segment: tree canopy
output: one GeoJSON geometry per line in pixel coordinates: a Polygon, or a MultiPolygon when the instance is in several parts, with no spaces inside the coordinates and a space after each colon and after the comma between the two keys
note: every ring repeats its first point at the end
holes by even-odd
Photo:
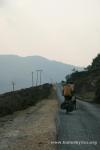
{"type": "Polygon", "coordinates": [[[100,54],[98,54],[96,58],[93,59],[92,64],[87,67],[88,72],[89,71],[100,70],[100,54]]]}

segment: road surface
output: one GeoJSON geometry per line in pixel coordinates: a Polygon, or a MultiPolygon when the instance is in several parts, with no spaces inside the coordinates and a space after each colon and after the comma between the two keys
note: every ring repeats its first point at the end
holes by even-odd
{"type": "MultiPolygon", "coordinates": [[[[58,121],[59,122],[58,137],[57,143],[56,143],[58,147],[58,150],[95,150],[100,150],[100,105],[90,104],[90,103],[77,100],[77,110],[72,112],[68,114],[65,114],[65,111],[59,108],[58,121]]],[[[63,97],[61,94],[61,87],[57,85],[57,94],[59,101],[59,103],[63,102],[63,97]]]]}

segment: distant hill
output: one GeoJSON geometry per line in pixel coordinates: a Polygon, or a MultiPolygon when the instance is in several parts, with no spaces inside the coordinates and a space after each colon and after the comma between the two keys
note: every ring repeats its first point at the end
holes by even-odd
{"type": "Polygon", "coordinates": [[[11,91],[12,89],[12,87],[11,82],[14,81],[16,85],[15,84],[15,89],[26,88],[31,86],[32,84],[31,77],[32,79],[32,70],[34,73],[34,85],[36,85],[36,70],[39,69],[43,69],[42,78],[42,83],[53,82],[53,81],[58,82],[65,78],[66,74],[70,74],[71,73],[73,68],[76,68],[77,70],[81,70],[82,68],[67,64],[61,63],[62,62],[52,61],[47,59],[39,56],[35,56],[21,57],[14,55],[0,55],[0,93],[5,92],[11,91]]]}

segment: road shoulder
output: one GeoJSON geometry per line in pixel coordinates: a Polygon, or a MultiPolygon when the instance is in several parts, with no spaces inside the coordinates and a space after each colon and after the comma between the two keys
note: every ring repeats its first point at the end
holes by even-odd
{"type": "Polygon", "coordinates": [[[44,100],[36,105],[35,107],[31,107],[23,111],[19,111],[10,116],[11,115],[1,118],[0,121],[0,150],[34,150],[32,149],[39,150],[55,150],[56,148],[56,146],[51,144],[51,141],[55,141],[56,139],[57,132],[56,127],[56,123],[55,121],[57,113],[58,105],[56,98],[56,95],[53,89],[53,93],[49,99],[44,100]],[[3,124],[2,124],[3,122],[2,121],[6,122],[3,124]]]}

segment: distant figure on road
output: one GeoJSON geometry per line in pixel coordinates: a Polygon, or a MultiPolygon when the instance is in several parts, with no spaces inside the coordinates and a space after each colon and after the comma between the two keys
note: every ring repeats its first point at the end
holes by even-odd
{"type": "Polygon", "coordinates": [[[67,82],[63,87],[63,95],[66,103],[67,102],[72,101],[73,105],[74,105],[74,109],[76,109],[76,98],[74,94],[75,94],[75,87],[73,82],[67,82]]]}

